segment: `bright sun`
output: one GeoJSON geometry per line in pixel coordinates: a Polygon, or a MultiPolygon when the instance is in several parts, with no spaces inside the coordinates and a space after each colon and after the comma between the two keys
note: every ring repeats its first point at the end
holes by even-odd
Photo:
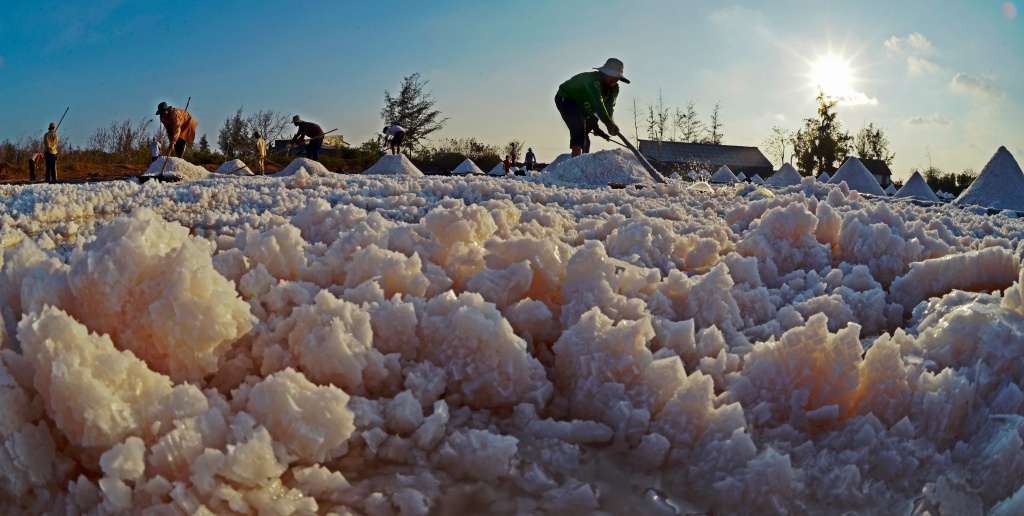
{"type": "Polygon", "coordinates": [[[838,98],[851,96],[854,92],[854,80],[852,70],[848,62],[838,57],[829,55],[818,59],[812,66],[811,78],[813,87],[821,89],[827,95],[838,98]]]}

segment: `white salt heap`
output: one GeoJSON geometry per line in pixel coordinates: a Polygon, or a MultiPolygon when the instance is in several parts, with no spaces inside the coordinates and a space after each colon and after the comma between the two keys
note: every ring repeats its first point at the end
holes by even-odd
{"type": "Polygon", "coordinates": [[[555,160],[548,164],[545,168],[540,171],[541,173],[547,172],[556,168],[567,160],[572,159],[572,154],[568,153],[558,155],[555,160]]]}
{"type": "Polygon", "coordinates": [[[939,202],[939,198],[934,194],[919,171],[915,171],[914,173],[904,186],[897,191],[894,196],[898,198],[916,198],[928,201],[939,202]]]}
{"type": "Polygon", "coordinates": [[[893,184],[889,184],[883,191],[884,191],[884,193],[890,196],[894,195],[898,192],[897,191],[893,184]]]}
{"type": "Polygon", "coordinates": [[[729,167],[723,164],[710,178],[709,181],[712,183],[734,183],[739,182],[738,178],[734,175],[729,167]]]}
{"type": "Polygon", "coordinates": [[[827,183],[830,184],[838,184],[845,182],[851,190],[855,190],[859,192],[879,196],[885,196],[885,192],[874,177],[861,162],[857,157],[850,157],[835,173],[827,183]]]}
{"type": "Polygon", "coordinates": [[[956,198],[955,203],[959,205],[976,205],[996,209],[1006,209],[1018,211],[1024,211],[1024,174],[1012,154],[1004,147],[1000,147],[971,185],[956,198]]]}
{"type": "Polygon", "coordinates": [[[827,172],[826,171],[822,171],[817,178],[817,181],[825,183],[827,183],[831,178],[827,172]]]}
{"type": "Polygon", "coordinates": [[[748,178],[747,177],[743,172],[738,173],[736,176],[739,181],[744,181],[748,178]]]}
{"type": "Polygon", "coordinates": [[[283,170],[272,175],[272,177],[279,177],[302,176],[306,177],[327,175],[332,174],[322,164],[317,161],[306,158],[296,158],[287,166],[283,170]]]}
{"type": "Polygon", "coordinates": [[[424,174],[403,154],[395,155],[384,155],[372,166],[363,172],[364,175],[382,175],[395,176],[422,177],[424,174]]]}
{"type": "Polygon", "coordinates": [[[623,149],[615,149],[586,154],[565,161],[553,168],[548,166],[540,176],[543,181],[555,184],[570,186],[591,187],[605,187],[610,183],[634,184],[641,183],[652,183],[651,177],[632,153],[623,149]]]}
{"type": "Polygon", "coordinates": [[[482,174],[484,173],[471,159],[467,158],[451,172],[453,175],[482,174]]]}
{"type": "Polygon", "coordinates": [[[493,176],[502,176],[506,175],[503,162],[498,162],[492,169],[487,172],[488,175],[493,176]]]}
{"type": "Polygon", "coordinates": [[[289,175],[158,184],[0,185],[0,505],[5,514],[551,514],[1021,514],[1024,510],[1024,367],[1023,219],[945,204],[919,205],[866,197],[846,187],[810,181],[773,191],[752,185],[690,191],[688,181],[617,190],[603,187],[610,179],[647,174],[619,151],[565,161],[588,189],[543,182],[558,170],[528,178],[400,177],[330,174],[308,160],[296,160],[289,175]]]}
{"type": "Polygon", "coordinates": [[[803,178],[791,164],[786,163],[767,180],[765,182],[766,186],[779,187],[785,187],[800,184],[803,178]]]}
{"type": "Polygon", "coordinates": [[[761,178],[759,174],[754,174],[751,178],[750,180],[752,183],[760,185],[760,184],[764,184],[764,180],[761,178]]]}
{"type": "Polygon", "coordinates": [[[160,176],[170,178],[181,180],[195,180],[204,179],[209,177],[209,172],[205,169],[199,166],[194,165],[183,159],[175,157],[159,157],[157,160],[152,162],[150,167],[141,176],[148,177],[160,176]],[[166,167],[164,164],[166,160],[166,167]]]}
{"type": "Polygon", "coordinates": [[[253,173],[241,159],[234,159],[226,162],[219,167],[214,173],[217,174],[226,174],[244,176],[250,176],[254,175],[253,173]]]}

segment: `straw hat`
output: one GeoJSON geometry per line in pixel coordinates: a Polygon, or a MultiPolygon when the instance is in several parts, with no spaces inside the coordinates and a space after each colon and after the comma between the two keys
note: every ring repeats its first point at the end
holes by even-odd
{"type": "Polygon", "coordinates": [[[623,75],[624,71],[624,66],[621,60],[614,58],[609,58],[606,62],[603,67],[595,69],[609,76],[617,78],[623,82],[630,83],[630,81],[623,75]]]}

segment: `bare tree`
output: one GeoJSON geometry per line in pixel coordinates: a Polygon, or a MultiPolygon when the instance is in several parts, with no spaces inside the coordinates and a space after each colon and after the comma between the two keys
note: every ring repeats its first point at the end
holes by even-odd
{"type": "Polygon", "coordinates": [[[697,142],[701,140],[704,131],[703,124],[698,119],[694,101],[690,99],[685,111],[676,108],[674,116],[674,125],[681,142],[697,142]]]}
{"type": "Polygon", "coordinates": [[[665,106],[662,92],[659,87],[659,94],[656,104],[648,104],[648,117],[647,119],[648,137],[652,140],[659,142],[663,141],[668,128],[669,110],[665,106]]]}
{"type": "Polygon", "coordinates": [[[770,158],[776,158],[780,167],[785,162],[786,151],[791,145],[793,136],[792,132],[776,126],[772,128],[772,133],[762,142],[762,146],[770,158]]]}
{"type": "Polygon", "coordinates": [[[97,128],[89,138],[88,143],[89,148],[112,154],[118,159],[127,162],[135,161],[137,157],[141,159],[142,151],[148,148],[150,136],[149,129],[154,120],[150,119],[142,119],[134,123],[129,118],[121,121],[113,121],[108,126],[97,128]]]}
{"type": "Polygon", "coordinates": [[[636,97],[632,97],[632,111],[634,126],[633,141],[639,140],[639,125],[640,123],[639,110],[636,97]]]}
{"type": "Polygon", "coordinates": [[[704,142],[707,143],[717,145],[721,145],[724,140],[724,136],[721,131],[723,125],[719,115],[720,103],[716,103],[713,109],[707,128],[708,132],[708,136],[704,142]]]}

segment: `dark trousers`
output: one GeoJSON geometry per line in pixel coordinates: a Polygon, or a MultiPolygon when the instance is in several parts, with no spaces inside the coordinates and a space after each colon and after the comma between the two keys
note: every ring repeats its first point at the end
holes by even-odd
{"type": "Polygon", "coordinates": [[[35,162],[32,158],[29,161],[29,167],[30,181],[34,181],[36,180],[35,169],[35,162]]]}
{"type": "Polygon", "coordinates": [[[308,142],[306,145],[306,151],[308,159],[314,160],[318,160],[318,159],[322,144],[322,138],[318,138],[308,142]]]}
{"type": "Polygon", "coordinates": [[[156,161],[158,158],[158,156],[153,156],[151,160],[151,163],[156,161]]]}
{"type": "Polygon", "coordinates": [[[57,182],[56,167],[57,155],[50,153],[45,153],[46,171],[46,181],[53,183],[57,182]]]}
{"type": "Polygon", "coordinates": [[[597,127],[596,118],[589,120],[585,117],[584,113],[574,101],[559,96],[555,96],[555,103],[558,110],[570,133],[570,147],[581,147],[584,153],[589,153],[590,145],[589,133],[593,128],[597,127]]]}
{"type": "Polygon", "coordinates": [[[183,158],[187,142],[179,137],[174,145],[174,152],[178,158],[183,158]]]}

